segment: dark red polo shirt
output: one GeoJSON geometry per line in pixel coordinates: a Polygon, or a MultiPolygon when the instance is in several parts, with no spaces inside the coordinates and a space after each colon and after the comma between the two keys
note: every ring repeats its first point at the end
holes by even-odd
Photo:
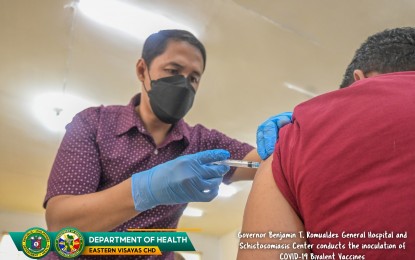
{"type": "Polygon", "coordinates": [[[315,254],[333,254],[342,253],[348,255],[365,255],[365,259],[414,259],[415,253],[415,71],[379,75],[375,77],[358,81],[350,87],[319,96],[297,106],[294,111],[293,124],[284,127],[280,132],[280,139],[276,146],[272,168],[275,180],[282,193],[304,222],[306,230],[315,233],[333,232],[339,234],[339,238],[331,239],[309,238],[309,243],[343,245],[340,249],[324,249],[312,248],[315,254]],[[389,244],[399,245],[405,243],[405,249],[360,249],[349,249],[348,241],[360,244],[380,245],[389,244]],[[365,233],[366,238],[342,238],[342,233],[365,233]],[[393,238],[369,238],[369,232],[380,234],[393,234],[393,238]],[[406,232],[408,238],[396,238],[397,234],[406,232]]]}

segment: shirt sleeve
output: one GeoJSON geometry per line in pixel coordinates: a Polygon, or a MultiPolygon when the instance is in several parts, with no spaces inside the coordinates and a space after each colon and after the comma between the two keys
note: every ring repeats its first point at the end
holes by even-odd
{"type": "Polygon", "coordinates": [[[101,169],[99,157],[99,151],[96,142],[96,133],[99,120],[99,114],[100,108],[89,108],[77,114],[73,119],[66,127],[66,132],[60,146],[57,154],[48,180],[47,191],[43,204],[46,208],[47,201],[54,196],[66,194],[77,195],[95,192],[99,184],[101,173],[101,169]]]}
{"type": "MultiPolygon", "coordinates": [[[[204,127],[201,134],[202,146],[202,150],[219,149],[224,149],[229,151],[231,155],[230,159],[242,160],[248,153],[254,149],[254,147],[248,144],[229,137],[226,135],[214,129],[210,130],[205,128],[204,127]]],[[[224,176],[223,181],[226,184],[230,184],[230,179],[234,173],[236,169],[235,167],[231,167],[231,170],[224,176]]]]}
{"type": "Polygon", "coordinates": [[[292,176],[292,165],[293,161],[291,159],[293,155],[294,151],[293,151],[297,139],[297,135],[299,130],[297,123],[295,121],[291,124],[289,124],[280,129],[279,134],[279,138],[275,146],[275,149],[273,154],[272,171],[273,176],[276,184],[285,198],[301,219],[302,219],[297,200],[296,191],[297,190],[294,176],[292,176]]]}

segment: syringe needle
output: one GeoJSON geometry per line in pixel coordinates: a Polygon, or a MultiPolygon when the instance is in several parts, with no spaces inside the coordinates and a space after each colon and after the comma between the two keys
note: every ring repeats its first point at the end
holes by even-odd
{"type": "Polygon", "coordinates": [[[227,165],[233,167],[240,167],[253,168],[257,168],[261,165],[260,164],[259,162],[248,161],[238,160],[225,160],[221,161],[214,162],[211,164],[222,165],[227,165]]]}

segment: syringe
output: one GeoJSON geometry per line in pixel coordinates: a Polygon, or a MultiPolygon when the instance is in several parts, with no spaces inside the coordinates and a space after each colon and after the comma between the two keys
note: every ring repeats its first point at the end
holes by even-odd
{"type": "Polygon", "coordinates": [[[260,164],[259,162],[248,161],[238,160],[225,160],[221,161],[214,162],[211,164],[222,165],[227,165],[233,167],[237,167],[254,168],[259,168],[260,164]]]}

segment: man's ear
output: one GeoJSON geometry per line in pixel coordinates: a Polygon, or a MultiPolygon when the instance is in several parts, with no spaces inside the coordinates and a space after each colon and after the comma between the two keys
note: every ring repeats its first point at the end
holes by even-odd
{"type": "Polygon", "coordinates": [[[354,81],[356,81],[366,78],[365,74],[362,70],[358,69],[357,69],[353,71],[354,81]]]}
{"type": "Polygon", "coordinates": [[[373,71],[365,73],[361,70],[359,69],[357,69],[353,71],[354,80],[357,81],[363,79],[372,77],[380,74],[379,72],[375,71],[373,71]]]}
{"type": "Polygon", "coordinates": [[[147,67],[146,68],[146,64],[145,61],[141,58],[140,58],[137,63],[136,66],[136,73],[139,80],[143,83],[144,81],[144,73],[147,67]]]}

